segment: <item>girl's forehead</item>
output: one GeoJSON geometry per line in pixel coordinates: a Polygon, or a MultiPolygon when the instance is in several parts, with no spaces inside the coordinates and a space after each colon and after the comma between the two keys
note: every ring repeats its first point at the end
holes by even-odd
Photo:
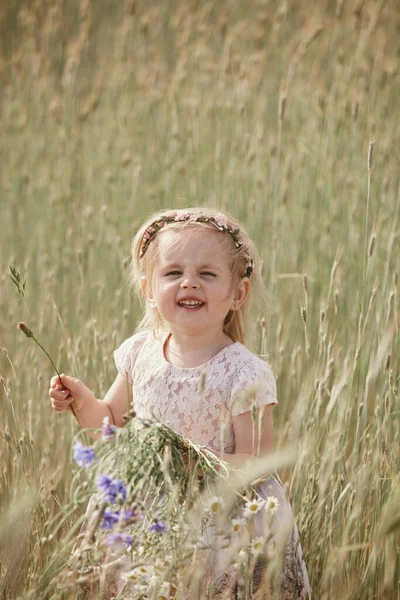
{"type": "Polygon", "coordinates": [[[161,262],[175,260],[182,260],[186,258],[195,256],[199,261],[206,258],[221,261],[228,260],[228,254],[225,248],[221,237],[218,232],[195,230],[190,231],[188,227],[188,231],[179,231],[165,230],[160,233],[158,242],[159,254],[159,258],[161,262]]]}

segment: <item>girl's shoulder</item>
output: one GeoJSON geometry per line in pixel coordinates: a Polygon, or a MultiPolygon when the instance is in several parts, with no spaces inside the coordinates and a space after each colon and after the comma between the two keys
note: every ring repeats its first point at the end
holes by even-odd
{"type": "Polygon", "coordinates": [[[153,335],[151,330],[149,329],[143,329],[145,330],[141,330],[137,331],[131,336],[124,341],[123,344],[135,345],[143,343],[148,338],[153,335]]]}
{"type": "Polygon", "coordinates": [[[143,344],[145,342],[150,339],[153,335],[151,330],[141,330],[136,332],[131,336],[123,341],[115,352],[121,351],[130,353],[138,351],[143,344]]]}
{"type": "Polygon", "coordinates": [[[270,373],[272,376],[272,370],[267,356],[263,357],[257,355],[252,352],[244,345],[238,342],[231,346],[232,350],[235,355],[237,366],[237,372],[242,372],[243,374],[256,372],[263,373],[270,373]]]}
{"type": "Polygon", "coordinates": [[[276,381],[269,363],[263,358],[256,355],[249,350],[242,344],[235,344],[235,351],[239,360],[232,384],[231,395],[231,409],[234,416],[250,410],[255,403],[258,407],[268,404],[274,405],[278,403],[277,398],[276,381]]]}
{"type": "Polygon", "coordinates": [[[154,339],[153,334],[151,330],[142,330],[137,332],[122,342],[120,346],[114,351],[114,359],[118,372],[123,376],[128,376],[128,380],[131,381],[132,377],[131,373],[139,353],[142,348],[149,340],[154,339]]]}

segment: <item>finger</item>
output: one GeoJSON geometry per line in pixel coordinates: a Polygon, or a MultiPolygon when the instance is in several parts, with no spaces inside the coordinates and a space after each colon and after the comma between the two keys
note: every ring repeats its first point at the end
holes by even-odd
{"type": "Polygon", "coordinates": [[[64,373],[59,376],[53,376],[51,379],[51,387],[53,387],[63,389],[67,388],[67,385],[66,385],[68,381],[79,381],[67,375],[64,374],[64,373]]]}
{"type": "Polygon", "coordinates": [[[63,404],[63,403],[67,404],[72,402],[73,401],[73,397],[71,395],[65,396],[62,392],[60,393],[55,393],[51,395],[51,398],[54,402],[63,404]]]}
{"type": "Polygon", "coordinates": [[[50,386],[50,389],[63,390],[68,389],[63,383],[58,380],[50,386]]]}
{"type": "Polygon", "coordinates": [[[53,400],[51,404],[54,411],[59,412],[66,410],[67,410],[70,404],[71,403],[61,403],[53,400]]]}
{"type": "Polygon", "coordinates": [[[61,401],[66,399],[70,395],[69,390],[64,389],[64,390],[55,389],[50,388],[49,393],[50,397],[53,398],[58,401],[59,400],[61,401]]]}
{"type": "Polygon", "coordinates": [[[62,374],[61,377],[62,384],[65,389],[69,389],[72,394],[80,395],[78,394],[80,394],[86,389],[84,385],[79,379],[69,376],[62,374]]]}
{"type": "Polygon", "coordinates": [[[60,385],[60,381],[58,376],[53,376],[50,381],[50,387],[58,387],[56,386],[60,385]]]}
{"type": "Polygon", "coordinates": [[[73,399],[74,398],[70,397],[66,399],[58,399],[52,398],[51,405],[52,403],[53,408],[57,408],[61,410],[65,410],[73,401],[73,399]]]}

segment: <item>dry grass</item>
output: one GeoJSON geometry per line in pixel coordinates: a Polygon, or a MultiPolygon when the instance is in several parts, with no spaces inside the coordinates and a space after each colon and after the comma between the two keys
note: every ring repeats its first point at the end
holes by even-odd
{"type": "Polygon", "coordinates": [[[22,598],[58,566],[48,561],[78,519],[80,508],[70,509],[70,442],[75,428],[69,415],[51,413],[47,392],[51,369],[40,353],[16,331],[16,323],[24,319],[39,335],[63,372],[77,375],[102,398],[115,375],[111,351],[134,330],[139,303],[127,294],[124,279],[132,231],[151,210],[208,203],[227,208],[247,225],[265,260],[265,278],[274,301],[267,314],[252,316],[255,328],[253,349],[270,355],[277,378],[280,404],[274,413],[277,443],[281,448],[288,439],[298,441],[298,459],[293,470],[282,472],[296,513],[315,598],[398,598],[399,589],[399,321],[398,288],[399,248],[398,105],[399,89],[400,15],[394,2],[307,3],[252,0],[246,6],[232,2],[120,2],[12,1],[0,8],[1,47],[0,60],[1,97],[0,246],[1,433],[0,512],[0,598],[22,598]],[[11,262],[27,274],[26,305],[17,295],[7,272],[11,262]],[[66,513],[63,523],[58,516],[63,506],[66,513]]]}

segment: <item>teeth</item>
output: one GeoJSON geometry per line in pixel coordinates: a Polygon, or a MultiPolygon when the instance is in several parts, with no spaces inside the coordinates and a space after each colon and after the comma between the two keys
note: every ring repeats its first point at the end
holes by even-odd
{"type": "Polygon", "coordinates": [[[185,301],[178,303],[183,306],[198,306],[204,303],[201,303],[203,302],[194,301],[185,301]]]}

